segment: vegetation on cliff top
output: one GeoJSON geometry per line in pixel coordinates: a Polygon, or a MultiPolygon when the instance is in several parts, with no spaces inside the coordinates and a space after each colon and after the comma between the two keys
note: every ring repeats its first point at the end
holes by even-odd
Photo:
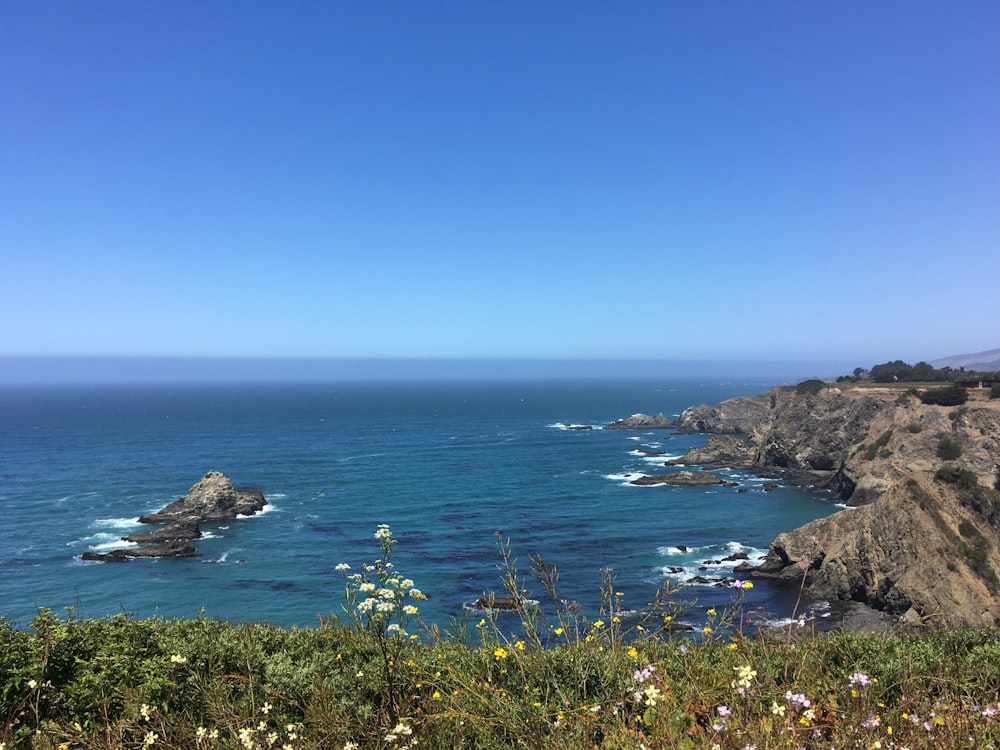
{"type": "Polygon", "coordinates": [[[912,366],[901,359],[873,366],[869,371],[858,366],[851,375],[844,375],[837,378],[837,382],[854,382],[869,381],[877,383],[906,382],[949,382],[954,383],[973,380],[994,381],[1000,380],[1000,372],[965,371],[964,367],[956,370],[950,367],[936,368],[922,361],[912,366]]]}
{"type": "Polygon", "coordinates": [[[808,623],[793,614],[788,625],[764,637],[745,637],[747,582],[735,582],[731,609],[714,612],[701,632],[678,637],[673,626],[683,614],[669,588],[639,615],[615,585],[612,571],[602,572],[602,610],[593,621],[556,593],[557,570],[533,559],[531,576],[545,593],[546,603],[527,603],[525,584],[507,547],[501,543],[505,594],[515,605],[512,612],[485,611],[442,631],[419,627],[419,590],[391,565],[392,531],[382,526],[376,534],[381,554],[372,563],[337,565],[345,580],[344,619],[322,619],[319,627],[283,629],[263,624],[232,624],[200,618],[182,621],[138,620],[125,616],[90,621],[43,611],[24,630],[0,620],[0,748],[282,748],[550,748],[750,748],[997,747],[1000,740],[1000,631],[942,631],[929,635],[810,635],[808,623]]]}

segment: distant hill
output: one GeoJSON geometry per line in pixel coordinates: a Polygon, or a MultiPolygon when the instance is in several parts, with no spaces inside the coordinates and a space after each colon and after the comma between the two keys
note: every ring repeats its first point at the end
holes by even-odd
{"type": "Polygon", "coordinates": [[[933,367],[937,368],[950,367],[954,369],[964,368],[970,371],[993,372],[1000,370],[1000,348],[973,354],[957,355],[930,362],[933,367]]]}

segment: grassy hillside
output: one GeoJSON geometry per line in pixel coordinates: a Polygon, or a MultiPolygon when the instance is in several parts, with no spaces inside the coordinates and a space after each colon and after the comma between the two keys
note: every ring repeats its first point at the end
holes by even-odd
{"type": "MultiPolygon", "coordinates": [[[[704,632],[673,635],[681,592],[664,588],[661,597],[638,613],[616,588],[612,572],[605,574],[600,619],[586,620],[575,605],[558,599],[555,570],[534,559],[531,570],[550,600],[501,615],[487,611],[444,631],[419,627],[420,590],[391,565],[392,531],[379,527],[379,558],[356,567],[337,566],[345,578],[344,618],[323,620],[318,627],[285,629],[263,624],[233,624],[211,620],[138,620],[125,616],[90,621],[43,611],[24,629],[0,622],[0,744],[2,748],[454,748],[848,748],[995,747],[1000,741],[1000,634],[996,631],[941,631],[927,636],[835,634],[819,637],[793,617],[787,627],[766,637],[746,638],[741,631],[745,585],[734,586],[732,608],[714,613],[704,632]]],[[[525,585],[503,545],[506,593],[517,604],[525,585]]]]}

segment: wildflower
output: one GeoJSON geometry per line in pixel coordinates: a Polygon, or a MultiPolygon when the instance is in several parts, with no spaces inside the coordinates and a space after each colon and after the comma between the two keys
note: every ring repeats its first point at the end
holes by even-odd
{"type": "Polygon", "coordinates": [[[416,588],[412,588],[409,592],[409,596],[414,599],[419,601],[427,598],[425,594],[422,593],[422,591],[416,588]]]}
{"type": "Polygon", "coordinates": [[[555,635],[562,635],[564,631],[562,627],[559,627],[554,630],[555,635]]]}
{"type": "Polygon", "coordinates": [[[707,611],[707,615],[712,616],[716,616],[717,612],[714,607],[713,608],[709,608],[707,611]]]}
{"type": "Polygon", "coordinates": [[[755,680],[757,675],[757,671],[753,669],[748,665],[744,665],[739,667],[735,667],[734,670],[737,674],[737,679],[732,682],[732,686],[747,689],[753,686],[755,680]]]}
{"type": "Polygon", "coordinates": [[[406,605],[403,609],[404,613],[408,615],[414,615],[418,613],[418,607],[411,605],[406,605]]]}
{"type": "Polygon", "coordinates": [[[710,633],[712,632],[712,628],[710,626],[706,626],[703,628],[703,632],[706,633],[710,633]]]}
{"type": "Polygon", "coordinates": [[[358,750],[358,744],[351,741],[349,741],[344,744],[343,750],[358,750]]]}
{"type": "Polygon", "coordinates": [[[150,747],[155,744],[159,737],[157,733],[151,731],[146,734],[142,744],[144,748],[145,747],[150,747]]]}
{"type": "Polygon", "coordinates": [[[655,665],[649,664],[641,670],[634,672],[633,679],[637,682],[643,682],[651,678],[655,670],[655,665]]]}
{"type": "Polygon", "coordinates": [[[493,654],[495,659],[499,661],[507,658],[508,652],[501,646],[497,646],[494,650],[493,654]]]}
{"type": "Polygon", "coordinates": [[[784,705],[781,705],[774,701],[772,701],[771,708],[771,713],[774,715],[783,717],[785,716],[786,708],[784,705]]]}
{"type": "Polygon", "coordinates": [[[151,710],[148,704],[143,703],[140,707],[139,711],[142,718],[147,721],[151,721],[151,710]]]}
{"type": "Polygon", "coordinates": [[[877,715],[875,716],[871,716],[866,720],[862,723],[862,727],[867,728],[876,728],[880,726],[880,719],[877,715]]]}
{"type": "Polygon", "coordinates": [[[433,699],[437,700],[441,698],[441,694],[439,690],[435,690],[432,695],[433,699]]]}
{"type": "Polygon", "coordinates": [[[32,690],[36,689],[38,685],[37,681],[33,679],[32,679],[27,682],[27,686],[32,690]]]}
{"type": "Polygon", "coordinates": [[[649,685],[644,690],[647,705],[654,706],[657,700],[662,694],[660,690],[654,685],[649,685]]]}
{"type": "Polygon", "coordinates": [[[992,707],[987,706],[981,710],[981,715],[985,717],[992,717],[997,715],[997,709],[992,707]]]}
{"type": "Polygon", "coordinates": [[[605,624],[605,622],[604,621],[599,619],[593,623],[593,627],[594,629],[598,629],[602,628],[605,624]]]}
{"type": "Polygon", "coordinates": [[[388,524],[380,524],[377,530],[374,535],[374,539],[387,539],[391,538],[392,534],[388,524]]]}
{"type": "Polygon", "coordinates": [[[802,693],[794,694],[790,691],[786,691],[785,697],[790,703],[807,709],[811,704],[811,701],[802,693]]]}
{"type": "Polygon", "coordinates": [[[390,634],[396,634],[406,636],[407,634],[405,630],[401,626],[396,623],[392,623],[387,627],[386,632],[390,634]]]}
{"type": "Polygon", "coordinates": [[[719,716],[723,717],[730,716],[733,712],[725,705],[719,705],[716,710],[719,716]]]}
{"type": "Polygon", "coordinates": [[[335,566],[335,570],[339,572],[350,570],[350,565],[346,563],[340,563],[335,566]]]}
{"type": "Polygon", "coordinates": [[[634,646],[630,646],[627,651],[627,655],[634,660],[638,660],[638,651],[634,646]]]}
{"type": "Polygon", "coordinates": [[[849,684],[853,686],[858,685],[865,687],[871,684],[872,681],[868,675],[860,672],[856,672],[849,676],[849,684]]]}
{"type": "Polygon", "coordinates": [[[182,665],[188,662],[187,658],[182,655],[178,654],[173,654],[170,658],[171,662],[178,665],[182,665]]]}
{"type": "Polygon", "coordinates": [[[517,640],[514,645],[518,650],[523,651],[524,651],[526,647],[524,642],[520,640],[517,640]]]}
{"type": "Polygon", "coordinates": [[[369,593],[375,591],[376,587],[374,583],[370,582],[364,582],[359,585],[358,590],[363,593],[369,593]]]}

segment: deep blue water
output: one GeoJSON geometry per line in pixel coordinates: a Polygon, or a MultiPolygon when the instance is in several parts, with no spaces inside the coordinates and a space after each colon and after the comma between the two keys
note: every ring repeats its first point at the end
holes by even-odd
{"type": "MultiPolygon", "coordinates": [[[[703,436],[564,429],[568,424],[602,425],[637,412],[675,414],[689,406],[767,390],[773,383],[761,380],[702,381],[632,380],[201,385],[0,387],[0,503],[5,530],[0,535],[0,615],[23,625],[41,608],[70,608],[87,617],[126,612],[139,616],[190,617],[203,610],[210,617],[315,626],[319,614],[339,612],[343,587],[334,565],[370,561],[378,553],[373,535],[378,523],[389,523],[397,539],[396,566],[430,597],[421,613],[442,626],[468,602],[501,586],[496,532],[507,538],[525,573],[529,555],[539,554],[560,569],[560,595],[595,606],[602,567],[614,568],[626,605],[645,604],[669,565],[694,573],[699,563],[742,549],[761,555],[775,535],[835,510],[829,499],[786,485],[765,493],[759,477],[729,472],[749,493],[732,488],[633,487],[624,475],[666,471],[639,449],[660,449],[673,458],[705,440],[703,436]],[[177,498],[209,470],[224,472],[238,486],[259,486],[270,503],[265,513],[229,523],[196,543],[202,555],[193,559],[136,560],[123,564],[81,563],[82,552],[115,545],[119,536],[141,528],[134,519],[177,498]]],[[[692,585],[685,598],[698,599],[691,616],[731,599],[727,590],[692,585]]],[[[749,604],[782,615],[791,603],[762,585],[749,592],[749,604]]]]}

